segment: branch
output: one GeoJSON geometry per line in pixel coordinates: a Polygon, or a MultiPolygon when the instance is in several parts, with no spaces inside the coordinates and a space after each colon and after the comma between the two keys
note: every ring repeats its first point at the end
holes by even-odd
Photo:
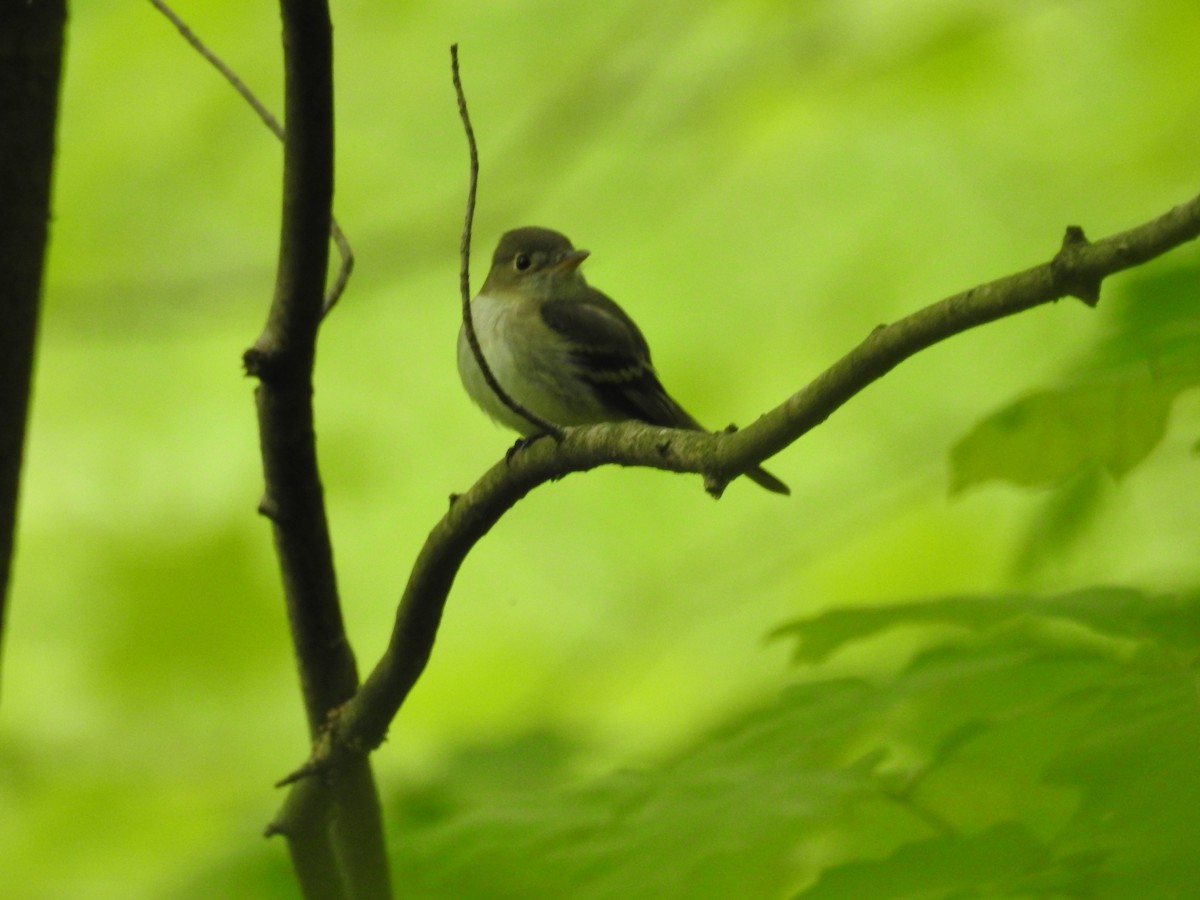
{"type": "Polygon", "coordinates": [[[299,660],[310,730],[319,731],[327,712],[352,694],[358,678],[342,624],[313,432],[312,372],[327,261],[326,229],[332,192],[332,86],[328,64],[332,57],[327,28],[317,15],[306,15],[305,3],[284,0],[288,133],[284,146],[284,207],[276,290],[265,330],[244,356],[247,373],[261,380],[256,392],[266,489],[260,509],[273,523],[299,660]]]}
{"type": "MultiPolygon", "coordinates": [[[[188,44],[203,58],[213,66],[257,114],[260,119],[280,141],[285,141],[284,128],[274,115],[230,67],[198,37],[194,31],[162,0],[148,0],[160,13],[171,22],[188,44]]],[[[329,232],[339,252],[340,262],[338,272],[325,297],[322,314],[327,314],[340,299],[354,266],[355,258],[349,242],[336,219],[331,214],[329,222],[329,232]]]]}
{"type": "MultiPolygon", "coordinates": [[[[275,293],[264,331],[243,357],[247,372],[259,379],[256,397],[265,485],[260,511],[271,518],[310,735],[322,733],[329,713],[354,693],[359,679],[342,620],[315,445],[312,399],[312,377],[318,328],[326,310],[322,295],[328,269],[328,234],[333,191],[333,148],[332,26],[325,0],[281,0],[285,65],[286,134],[284,141],[283,215],[275,293]]],[[[366,758],[358,757],[311,791],[311,803],[287,802],[267,832],[286,835],[305,897],[381,898],[391,896],[378,795],[366,758]]]]}
{"type": "Polygon", "coordinates": [[[28,416],[37,327],[50,218],[51,185],[66,13],[65,0],[50,0],[35,4],[0,4],[0,161],[0,286],[0,415],[0,638],[3,634],[8,585],[18,510],[18,494],[28,416]]]}
{"type": "Polygon", "coordinates": [[[299,780],[375,748],[428,662],[447,597],[464,557],[507,510],[537,486],[573,473],[612,463],[702,474],[716,493],[745,470],[766,460],[824,421],[851,398],[906,359],[939,341],[981,325],[1069,296],[1078,296],[1091,306],[1098,302],[1100,283],[1105,277],[1148,261],[1200,236],[1200,199],[1196,198],[1143,225],[1091,244],[1078,228],[1069,228],[1061,249],[1050,262],[951,296],[894,323],[877,327],[864,341],[809,384],[740,432],[711,434],[661,428],[635,422],[608,423],[567,429],[562,442],[535,442],[492,467],[466,494],[457,497],[422,547],[401,600],[387,651],[353,699],[341,709],[307,763],[288,779],[299,780]]]}
{"type": "Polygon", "coordinates": [[[536,415],[512,398],[499,384],[484,356],[475,331],[471,307],[469,268],[469,259],[479,166],[477,148],[459,72],[458,47],[455,43],[451,48],[452,78],[456,93],[458,108],[468,143],[470,170],[464,229],[460,245],[460,285],[463,325],[470,347],[487,385],[503,404],[546,434],[554,436],[556,440],[561,440],[564,433],[560,427],[536,415]]]}
{"type": "Polygon", "coordinates": [[[1068,297],[1075,297],[1094,307],[1099,301],[1101,283],[1106,277],[1145,263],[1200,236],[1200,195],[1143,224],[1090,244],[1078,226],[1068,227],[1060,251],[1047,263],[961,292],[886,326],[877,327],[866,340],[797,393],[742,431],[723,437],[714,465],[714,473],[727,481],[746,467],[776,454],[822,422],[864,388],[921,350],[968,329],[1068,297]]]}

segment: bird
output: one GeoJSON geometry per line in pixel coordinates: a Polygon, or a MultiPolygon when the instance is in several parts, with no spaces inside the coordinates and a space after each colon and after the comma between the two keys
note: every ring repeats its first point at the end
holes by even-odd
{"type": "MultiPolygon", "coordinates": [[[[496,381],[510,397],[539,418],[560,427],[633,420],[664,427],[703,431],[701,424],[667,393],[654,369],[647,341],[630,316],[610,297],[588,285],[579,267],[590,251],[575,248],[566,236],[548,228],[527,226],[505,232],[496,247],[489,272],[478,294],[471,301],[471,319],[482,354],[496,381]]],[[[493,419],[530,440],[544,431],[506,405],[489,386],[471,348],[464,321],[457,340],[457,366],[462,383],[471,399],[493,419]]],[[[790,494],[787,485],[757,465],[744,474],[770,492],[790,494]]]]}

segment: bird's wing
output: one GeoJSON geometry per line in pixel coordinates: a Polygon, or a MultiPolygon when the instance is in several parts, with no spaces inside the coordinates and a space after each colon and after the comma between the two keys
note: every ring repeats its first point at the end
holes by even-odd
{"type": "Polygon", "coordinates": [[[577,365],[576,376],[588,384],[617,418],[628,417],[659,425],[700,429],[698,423],[666,394],[653,369],[648,346],[636,324],[610,297],[590,288],[583,297],[549,301],[540,308],[545,323],[570,342],[572,359],[577,365]]]}
{"type": "MultiPolygon", "coordinates": [[[[614,413],[613,418],[633,418],[652,424],[703,431],[703,427],[668,395],[659,381],[651,363],[648,345],[637,326],[615,301],[590,287],[585,297],[545,302],[540,310],[546,325],[564,337],[571,346],[571,358],[578,365],[575,375],[593,389],[605,407],[614,413]]],[[[760,467],[756,466],[746,472],[746,476],[770,491],[786,495],[791,491],[783,482],[760,467]]]]}

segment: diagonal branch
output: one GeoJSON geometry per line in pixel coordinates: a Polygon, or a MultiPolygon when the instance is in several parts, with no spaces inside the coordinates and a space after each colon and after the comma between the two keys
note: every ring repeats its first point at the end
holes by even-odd
{"type": "Polygon", "coordinates": [[[726,480],[753,464],[772,456],[821,423],[864,388],[919,351],[966,330],[1067,297],[1076,297],[1092,307],[1098,303],[1102,279],[1145,263],[1200,236],[1200,195],[1143,224],[1090,244],[1077,226],[1068,227],[1060,250],[1048,263],[963,291],[886,326],[877,327],[867,339],[797,393],[741,431],[726,437],[716,455],[713,473],[726,480]]]}
{"type": "MultiPolygon", "coordinates": [[[[1100,282],[1106,277],[1148,261],[1200,236],[1200,200],[1199,196],[1142,225],[1091,244],[1078,228],[1069,228],[1061,250],[1046,264],[958,293],[891,324],[877,327],[866,339],[810,383],[740,432],[712,434],[680,431],[631,422],[611,423],[568,429],[562,442],[537,442],[495,465],[465,494],[459,496],[429,536],[418,557],[401,600],[387,651],[353,699],[340,710],[309,761],[288,779],[298,780],[375,748],[428,662],[448,592],[466,555],[506,511],[537,486],[569,474],[612,463],[702,474],[719,492],[732,479],[796,441],[880,377],[925,348],[967,330],[1072,295],[1092,305],[1098,302],[1100,282]]],[[[302,784],[319,783],[320,779],[307,778],[302,784]]]]}
{"type": "MultiPolygon", "coordinates": [[[[173,25],[188,44],[219,73],[255,112],[261,120],[280,141],[285,141],[284,127],[276,117],[228,64],[207,46],[184,20],[163,0],[148,0],[173,25]]],[[[329,233],[339,251],[340,264],[333,283],[325,295],[323,314],[327,314],[336,304],[344,291],[354,267],[355,258],[349,242],[336,219],[331,213],[329,224],[329,233]]]]}

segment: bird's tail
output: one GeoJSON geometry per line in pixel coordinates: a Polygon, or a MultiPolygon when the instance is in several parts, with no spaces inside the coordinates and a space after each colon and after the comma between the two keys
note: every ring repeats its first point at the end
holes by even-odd
{"type": "MultiPolygon", "coordinates": [[[[652,370],[648,370],[648,388],[635,393],[626,392],[623,398],[634,403],[633,416],[653,424],[668,425],[700,431],[706,431],[703,426],[666,393],[652,370]]],[[[790,489],[785,483],[758,465],[744,473],[747,477],[767,490],[782,495],[790,495],[790,489]]]]}

